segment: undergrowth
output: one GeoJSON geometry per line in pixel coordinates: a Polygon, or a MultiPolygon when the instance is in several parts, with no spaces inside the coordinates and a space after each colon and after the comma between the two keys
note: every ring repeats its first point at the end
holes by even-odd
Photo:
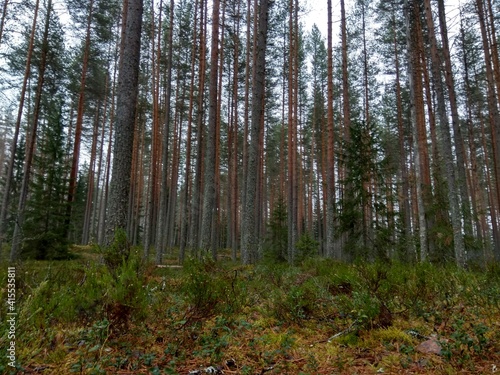
{"type": "MultiPolygon", "coordinates": [[[[4,349],[0,353],[0,373],[13,373],[41,368],[55,374],[100,374],[120,372],[162,374],[182,374],[212,366],[243,374],[267,373],[272,374],[401,373],[407,370],[413,373],[488,373],[500,361],[500,270],[496,265],[484,270],[467,271],[455,268],[425,264],[380,263],[347,265],[324,259],[308,259],[295,266],[271,263],[249,266],[203,259],[188,259],[182,268],[158,268],[141,260],[138,249],[131,248],[118,236],[111,248],[116,250],[101,261],[104,250],[95,248],[79,249],[80,256],[72,260],[56,262],[29,261],[17,266],[16,310],[18,314],[16,338],[17,371],[8,366],[4,349]],[[419,353],[417,345],[431,337],[441,346],[441,355],[419,353]]],[[[0,348],[7,348],[7,321],[2,318],[0,348]]],[[[2,265],[0,277],[3,286],[7,284],[6,265],[2,265]]],[[[1,288],[1,299],[6,301],[6,290],[1,288]]],[[[2,304],[1,313],[5,317],[6,306],[2,304]]]]}

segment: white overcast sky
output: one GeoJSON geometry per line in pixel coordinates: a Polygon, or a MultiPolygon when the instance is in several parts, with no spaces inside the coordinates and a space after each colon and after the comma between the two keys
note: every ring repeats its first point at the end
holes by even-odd
{"type": "MultiPolygon", "coordinates": [[[[302,17],[306,31],[309,33],[314,23],[316,24],[326,39],[327,33],[327,0],[305,0],[301,5],[305,8],[305,12],[302,17]]],[[[447,22],[450,34],[453,34],[453,29],[459,25],[459,12],[460,0],[445,0],[445,3],[447,15],[447,22]]],[[[340,25],[337,24],[340,22],[340,0],[332,0],[333,37],[336,39],[340,32],[340,25]]],[[[345,0],[347,11],[354,2],[353,0],[345,0]]]]}

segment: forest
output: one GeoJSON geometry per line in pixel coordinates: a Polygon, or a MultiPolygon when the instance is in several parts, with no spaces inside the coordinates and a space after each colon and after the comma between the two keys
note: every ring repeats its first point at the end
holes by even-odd
{"type": "Polygon", "coordinates": [[[109,244],[116,229],[124,230],[131,244],[143,246],[144,257],[154,256],[157,263],[177,248],[179,259],[207,252],[216,258],[220,249],[231,249],[231,257],[249,265],[267,256],[292,263],[311,254],[348,262],[358,259],[395,259],[406,262],[432,262],[482,265],[500,258],[499,210],[500,194],[500,71],[498,45],[498,3],[492,0],[463,2],[355,1],[328,8],[327,36],[315,25],[308,31],[303,25],[313,5],[290,1],[251,2],[147,1],[129,14],[127,1],[30,1],[19,4],[4,0],[0,34],[2,58],[2,141],[2,209],[0,213],[0,239],[10,247],[10,258],[61,259],[69,255],[69,245],[109,244]]]}
{"type": "Polygon", "coordinates": [[[494,373],[500,365],[500,56],[500,0],[326,0],[324,25],[317,22],[319,2],[302,0],[0,0],[0,272],[2,305],[0,373],[159,374],[233,373],[237,374],[494,373]],[[9,341],[8,311],[16,311],[15,341],[9,341]],[[8,345],[14,342],[13,355],[8,359],[8,345]]]}

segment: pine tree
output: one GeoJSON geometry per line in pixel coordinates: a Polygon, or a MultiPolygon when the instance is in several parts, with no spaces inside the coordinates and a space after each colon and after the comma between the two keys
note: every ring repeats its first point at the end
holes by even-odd
{"type": "Polygon", "coordinates": [[[44,120],[40,129],[41,137],[33,163],[34,165],[33,180],[30,185],[30,197],[27,203],[24,217],[25,221],[23,228],[25,235],[22,247],[22,256],[38,259],[63,259],[69,257],[69,253],[65,222],[66,205],[65,196],[67,189],[67,182],[65,178],[67,171],[65,148],[64,123],[62,110],[64,104],[61,93],[45,96],[44,111],[44,120]]]}
{"type": "Polygon", "coordinates": [[[13,178],[15,159],[17,152],[18,142],[24,108],[24,104],[26,97],[26,93],[30,76],[31,67],[35,41],[35,37],[39,8],[39,0],[37,0],[35,5],[32,25],[28,43],[26,63],[25,62],[24,76],[20,96],[17,117],[14,129],[14,133],[12,141],[10,159],[7,167],[6,180],[3,193],[2,206],[0,213],[0,248],[5,238],[4,234],[6,229],[6,223],[11,195],[11,186],[13,178]]]}
{"type": "Polygon", "coordinates": [[[257,37],[255,48],[255,56],[253,69],[252,112],[252,118],[250,130],[251,141],[249,145],[248,164],[245,200],[245,206],[243,215],[242,244],[242,259],[243,263],[247,264],[256,262],[258,258],[258,236],[257,225],[258,215],[256,215],[258,202],[256,195],[259,188],[257,180],[259,156],[259,134],[263,131],[264,111],[264,91],[265,85],[266,47],[268,20],[268,0],[261,0],[259,6],[259,13],[256,33],[257,37]]]}
{"type": "Polygon", "coordinates": [[[215,0],[214,3],[212,17],[212,31],[209,86],[209,108],[208,123],[204,169],[203,209],[202,214],[201,237],[201,248],[204,252],[212,249],[213,255],[217,249],[212,248],[212,229],[214,224],[214,220],[216,205],[216,174],[219,172],[216,169],[216,144],[218,140],[216,136],[218,117],[217,105],[218,93],[218,86],[219,38],[220,6],[220,0],[215,0]]]}
{"type": "Polygon", "coordinates": [[[288,238],[287,217],[287,210],[284,198],[280,195],[275,204],[268,225],[269,232],[266,241],[264,249],[264,259],[273,262],[287,262],[287,248],[288,250],[287,242],[288,238]]]}
{"type": "Polygon", "coordinates": [[[23,172],[23,176],[16,215],[17,216],[15,224],[11,247],[10,258],[12,262],[20,258],[20,246],[22,239],[22,232],[24,224],[24,218],[26,203],[28,197],[30,177],[32,170],[32,166],[34,155],[41,112],[41,106],[44,87],[45,75],[47,69],[48,55],[52,51],[49,44],[49,36],[51,19],[53,15],[52,0],[48,1],[45,11],[45,21],[41,43],[40,52],[40,62],[39,60],[37,83],[34,101],[33,116],[31,127],[28,132],[29,136],[27,139],[27,150],[23,172]]]}
{"type": "Polygon", "coordinates": [[[128,221],[127,217],[129,205],[130,183],[131,177],[133,144],[138,85],[143,4],[142,0],[128,0],[126,14],[127,14],[122,42],[123,51],[119,70],[117,104],[115,122],[115,134],[113,154],[113,175],[110,188],[109,215],[107,223],[107,244],[111,243],[114,233],[117,229],[126,230],[128,221]]]}

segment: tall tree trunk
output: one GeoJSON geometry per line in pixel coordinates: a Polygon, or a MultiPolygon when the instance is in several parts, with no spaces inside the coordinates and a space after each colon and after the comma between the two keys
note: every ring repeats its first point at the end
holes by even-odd
{"type": "MultiPolygon", "coordinates": [[[[149,176],[149,186],[148,199],[146,203],[145,230],[143,241],[144,249],[144,256],[147,260],[149,256],[151,244],[155,242],[155,232],[158,215],[158,207],[159,203],[157,199],[160,192],[158,178],[158,172],[160,165],[160,151],[161,147],[160,140],[160,120],[159,115],[160,97],[160,57],[162,26],[162,19],[163,1],[160,0],[158,22],[157,30],[154,17],[155,11],[154,0],[151,0],[151,64],[152,70],[151,79],[152,97],[153,101],[152,126],[152,141],[149,176]]],[[[170,84],[170,79],[167,84],[170,84]]]]}
{"type": "Polygon", "coordinates": [[[37,131],[40,113],[40,109],[46,70],[47,56],[49,49],[48,39],[50,22],[52,11],[52,0],[48,0],[46,11],[45,26],[43,36],[40,63],[38,71],[38,79],[33,114],[33,123],[27,143],[27,151],[24,164],[23,174],[17,211],[17,219],[15,224],[10,255],[11,262],[18,260],[20,256],[20,245],[22,233],[22,228],[24,224],[24,212],[28,195],[28,189],[37,136],[37,131]]]}
{"type": "MultiPolygon", "coordinates": [[[[430,166],[432,178],[433,192],[429,186],[425,191],[424,196],[424,203],[426,210],[426,218],[427,228],[432,229],[437,224],[446,226],[450,224],[449,215],[449,210],[445,208],[448,200],[446,193],[446,183],[444,182],[443,161],[441,156],[436,121],[436,117],[434,109],[435,103],[435,95],[431,88],[431,81],[427,65],[427,57],[424,52],[425,49],[422,35],[420,32],[421,37],[418,38],[420,58],[420,65],[422,69],[423,81],[423,87],[427,111],[428,125],[430,134],[431,152],[432,156],[430,166]]],[[[436,253],[435,235],[428,235],[428,247],[430,255],[440,255],[436,253]]]]}
{"type": "Polygon", "coordinates": [[[428,256],[428,234],[426,208],[425,202],[430,200],[431,192],[431,188],[430,173],[425,124],[425,118],[423,104],[421,53],[418,39],[421,35],[419,26],[420,12],[418,2],[414,0],[405,0],[405,13],[407,44],[409,52],[408,62],[410,98],[411,121],[415,145],[414,151],[416,186],[416,196],[418,212],[420,251],[420,261],[426,261],[428,256]]]}
{"type": "Polygon", "coordinates": [[[7,9],[9,2],[9,0],[4,0],[3,6],[2,9],[2,14],[0,20],[0,46],[2,43],[3,35],[4,31],[5,21],[7,13],[7,9]]]}
{"type": "Polygon", "coordinates": [[[162,164],[160,188],[160,203],[159,203],[156,232],[156,263],[159,264],[162,262],[163,253],[166,245],[163,231],[167,224],[168,196],[168,149],[171,115],[171,79],[172,69],[173,47],[173,39],[174,11],[175,7],[174,0],[170,0],[169,19],[169,23],[167,43],[166,79],[165,96],[165,126],[163,130],[162,149],[161,166],[162,164]]]}
{"type": "MultiPolygon", "coordinates": [[[[500,204],[500,115],[498,105],[498,98],[495,89],[495,84],[494,73],[491,65],[492,59],[488,37],[483,0],[476,0],[476,10],[478,15],[483,47],[483,51],[485,59],[485,63],[487,84],[487,98],[489,117],[489,121],[491,132],[491,141],[493,153],[493,160],[495,175],[495,182],[496,199],[490,203],[494,204],[491,211],[500,212],[499,202],[500,204]]],[[[497,236],[495,236],[495,256],[497,260],[500,259],[500,242],[497,236]]]]}
{"type": "Polygon", "coordinates": [[[467,180],[466,167],[467,163],[463,137],[460,125],[460,121],[458,112],[457,97],[455,87],[455,82],[453,74],[451,61],[445,10],[444,0],[438,0],[439,24],[442,43],[442,55],[444,60],[445,70],[445,80],[448,91],[450,109],[451,113],[452,125],[457,161],[457,183],[462,207],[461,212],[463,213],[464,229],[465,236],[469,238],[473,238],[472,221],[469,194],[467,187],[467,180]]]}
{"type": "MultiPolygon", "coordinates": [[[[106,131],[105,133],[107,123],[108,103],[108,96],[106,95],[104,104],[102,125],[100,137],[99,155],[97,157],[97,163],[98,167],[97,172],[97,189],[95,189],[93,217],[93,231],[95,236],[95,240],[98,240],[99,233],[101,225],[100,224],[100,208],[102,196],[103,195],[99,193],[103,191],[105,187],[100,185],[100,181],[102,180],[103,162],[103,157],[106,131]]],[[[109,81],[109,76],[107,73],[106,78],[106,87],[105,91],[107,94],[109,81]]]]}
{"type": "MultiPolygon", "coordinates": [[[[482,190],[479,185],[478,166],[479,165],[477,156],[476,147],[474,140],[474,132],[472,108],[473,108],[473,90],[471,86],[469,67],[469,58],[467,49],[465,47],[465,35],[461,16],[460,39],[462,46],[463,69],[466,100],[467,121],[469,136],[469,143],[471,166],[471,178],[472,182],[471,191],[471,195],[472,203],[477,200],[477,207],[475,211],[474,218],[477,224],[481,223],[481,228],[476,231],[482,233],[483,245],[486,251],[491,246],[489,230],[489,226],[486,222],[486,215],[487,209],[482,190]],[[481,220],[476,220],[479,215],[481,220]]],[[[493,202],[490,207],[491,211],[491,220],[493,236],[493,244],[497,247],[500,243],[498,239],[496,208],[493,202]]],[[[493,195],[490,183],[490,169],[487,157],[485,157],[485,164],[488,186],[489,186],[488,193],[489,198],[493,195]]],[[[481,121],[483,148],[487,150],[484,134],[485,132],[482,117],[481,121]]]]}
{"type": "Polygon", "coordinates": [[[115,134],[113,150],[113,170],[110,188],[109,213],[107,224],[107,244],[111,243],[114,233],[118,229],[127,229],[127,216],[129,208],[129,199],[131,175],[133,145],[136,109],[137,105],[140,52],[143,5],[143,0],[128,0],[127,9],[127,14],[124,39],[122,41],[123,51],[118,78],[116,115],[115,120],[115,134]]]}
{"type": "Polygon", "coordinates": [[[239,60],[239,43],[240,21],[240,1],[237,1],[237,10],[235,11],[234,24],[233,26],[235,30],[233,36],[234,51],[233,52],[233,74],[231,104],[231,121],[228,130],[228,166],[229,170],[228,187],[228,234],[229,238],[228,245],[231,249],[232,260],[236,262],[238,243],[238,160],[238,100],[239,60]]]}
{"type": "Polygon", "coordinates": [[[196,152],[197,156],[195,168],[195,179],[193,188],[192,209],[192,213],[190,229],[190,247],[193,252],[197,252],[200,246],[199,238],[200,238],[200,216],[201,197],[202,181],[203,159],[204,149],[203,145],[204,139],[204,131],[203,127],[204,117],[204,92],[206,68],[206,47],[205,42],[206,38],[207,12],[207,4],[206,0],[202,0],[200,8],[200,54],[199,69],[200,79],[199,77],[200,86],[198,99],[197,138],[197,148],[196,152]]]}
{"type": "Polygon", "coordinates": [[[216,134],[218,110],[218,105],[217,101],[218,97],[218,72],[219,50],[219,18],[220,0],[214,0],[213,6],[212,21],[211,55],[210,62],[209,91],[209,112],[205,159],[204,180],[203,205],[201,233],[201,249],[206,252],[211,248],[212,228],[213,218],[215,207],[216,192],[215,192],[216,156],[216,142],[217,144],[216,134]]]}
{"type": "Polygon", "coordinates": [[[117,69],[116,56],[115,57],[114,62],[111,96],[109,131],[107,145],[108,145],[106,153],[105,172],[103,187],[101,194],[101,198],[100,211],[99,215],[100,217],[99,221],[100,223],[98,235],[98,245],[103,246],[105,242],[107,211],[107,205],[109,193],[109,186],[111,171],[111,164],[112,142],[114,135],[115,101],[115,95],[117,83],[116,77],[117,73],[117,69]]]}
{"type": "MultiPolygon", "coordinates": [[[[431,51],[431,62],[433,82],[437,97],[438,107],[439,128],[441,137],[441,153],[446,165],[446,175],[448,191],[448,196],[453,233],[455,260],[458,266],[464,266],[466,261],[465,256],[465,246],[462,231],[462,219],[460,209],[460,201],[457,189],[456,167],[453,158],[453,151],[450,133],[450,128],[446,111],[446,105],[444,95],[444,89],[442,81],[440,69],[441,65],[434,29],[430,0],[424,0],[427,25],[431,51]]],[[[462,147],[462,144],[457,144],[455,149],[462,147]]]]}
{"type": "MultiPolygon", "coordinates": [[[[242,172],[241,207],[244,212],[246,205],[247,181],[248,161],[248,139],[250,115],[250,95],[251,73],[251,67],[252,63],[250,58],[252,51],[255,47],[251,41],[251,0],[247,0],[246,29],[246,42],[245,65],[245,77],[244,100],[244,122],[242,160],[243,164],[242,172]]],[[[244,214],[243,212],[241,224],[241,245],[243,249],[244,214]]],[[[254,30],[256,29],[255,20],[254,21],[254,30]]],[[[256,13],[257,9],[253,11],[256,13]]],[[[242,254],[242,258],[244,258],[243,253],[242,254]]]]}
{"type": "Polygon", "coordinates": [[[185,249],[188,241],[187,240],[190,216],[190,205],[189,203],[191,195],[191,183],[192,135],[193,114],[195,75],[195,69],[196,53],[198,49],[198,46],[196,42],[197,32],[197,16],[200,5],[200,1],[196,0],[194,14],[193,43],[191,54],[191,74],[189,100],[186,148],[186,157],[184,177],[185,188],[182,205],[183,211],[180,227],[179,263],[183,264],[185,257],[185,249]]]}
{"type": "Polygon", "coordinates": [[[95,172],[96,156],[98,137],[98,133],[100,109],[100,104],[97,105],[96,112],[94,122],[92,140],[90,160],[89,165],[89,169],[87,179],[87,193],[84,216],[84,220],[81,243],[84,245],[88,244],[90,236],[91,226],[92,208],[96,203],[93,198],[94,198],[94,194],[96,178],[95,172]]]}
{"type": "Polygon", "coordinates": [[[75,128],[75,138],[73,148],[73,152],[70,176],[69,182],[68,201],[66,216],[66,230],[68,233],[70,224],[72,207],[74,202],[76,191],[78,170],[83,124],[84,108],[86,84],[91,38],[91,28],[93,13],[94,0],[90,0],[88,15],[87,20],[87,24],[81,75],[77,112],[77,118],[75,128]]]}
{"type": "Polygon", "coordinates": [[[18,110],[11,147],[11,152],[7,168],[5,184],[3,191],[2,205],[0,215],[0,248],[1,250],[4,239],[6,222],[10,201],[11,187],[12,183],[15,159],[17,151],[17,146],[23,113],[27,87],[30,74],[32,58],[34,48],[35,36],[38,15],[39,7],[39,0],[37,0],[35,6],[32,25],[27,54],[24,76],[20,96],[18,110]]]}
{"type": "Polygon", "coordinates": [[[296,55],[294,41],[294,19],[293,14],[295,11],[293,0],[289,0],[289,39],[288,74],[288,129],[287,133],[288,137],[288,156],[287,201],[287,215],[288,237],[288,243],[287,258],[289,263],[293,263],[295,254],[295,244],[296,240],[295,231],[296,222],[294,220],[295,216],[294,205],[295,200],[294,193],[295,167],[294,154],[295,146],[295,135],[294,126],[296,125],[294,119],[294,90],[295,86],[293,82],[295,77],[294,72],[294,62],[296,55]]]}
{"type": "MultiPolygon", "coordinates": [[[[499,261],[499,252],[497,247],[499,242],[498,239],[500,235],[498,225],[498,213],[496,210],[496,201],[495,203],[496,196],[494,192],[493,183],[491,175],[491,169],[489,163],[488,157],[486,155],[484,158],[484,166],[486,177],[486,182],[488,193],[487,197],[489,201],[490,215],[493,238],[494,246],[494,254],[495,260],[499,261]]],[[[487,147],[486,134],[483,116],[479,110],[478,117],[481,124],[481,136],[482,146],[486,151],[487,147]]]]}
{"type": "Polygon", "coordinates": [[[335,245],[335,224],[334,220],[335,210],[335,183],[334,140],[333,88],[333,55],[332,40],[333,36],[332,29],[332,7],[331,0],[328,0],[328,21],[327,50],[327,119],[328,123],[327,164],[328,168],[327,177],[327,209],[326,214],[327,218],[326,239],[326,256],[340,260],[342,257],[341,248],[335,245]]]}
{"type": "Polygon", "coordinates": [[[401,181],[401,192],[397,195],[400,197],[399,202],[400,210],[402,219],[404,238],[403,243],[406,243],[406,260],[415,260],[416,256],[415,249],[411,240],[411,213],[409,197],[409,187],[408,174],[407,157],[405,143],[406,136],[404,126],[400,76],[400,66],[396,32],[396,24],[395,11],[393,8],[392,21],[394,38],[393,36],[394,55],[395,71],[396,75],[395,79],[396,89],[396,101],[397,117],[400,165],[401,181]]]}
{"type": "MultiPolygon", "coordinates": [[[[365,136],[367,139],[371,138],[370,130],[370,117],[369,94],[368,71],[368,58],[366,42],[366,23],[365,6],[364,2],[361,2],[362,28],[362,34],[363,48],[362,52],[363,56],[363,70],[364,106],[365,136]]],[[[372,192],[374,181],[372,181],[371,172],[368,172],[364,178],[363,189],[366,192],[363,196],[363,201],[362,214],[363,218],[362,222],[363,230],[363,247],[368,250],[369,243],[369,239],[371,235],[372,221],[372,200],[373,192],[372,192]]],[[[371,150],[366,150],[370,153],[371,153],[371,150]]],[[[373,257],[376,254],[372,254],[373,257]]]]}
{"type": "Polygon", "coordinates": [[[176,110],[174,114],[174,129],[173,144],[172,167],[172,172],[167,211],[167,227],[163,229],[166,230],[166,246],[170,248],[173,247],[174,241],[175,214],[177,199],[178,178],[179,172],[180,148],[180,144],[182,137],[182,128],[184,109],[185,86],[184,82],[177,82],[177,88],[176,101],[179,102],[176,106],[176,110]],[[183,87],[182,93],[179,95],[179,86],[183,87]]]}
{"type": "Polygon", "coordinates": [[[145,165],[143,161],[146,156],[146,142],[145,138],[146,126],[146,122],[144,118],[144,111],[139,104],[137,109],[137,113],[135,125],[132,159],[130,191],[129,196],[129,203],[127,229],[127,233],[130,233],[130,241],[135,247],[138,243],[139,238],[140,218],[142,214],[143,200],[147,200],[147,191],[145,191],[145,185],[144,170],[145,165]]]}
{"type": "Polygon", "coordinates": [[[493,9],[491,0],[486,0],[486,5],[489,22],[486,23],[489,24],[488,33],[489,37],[489,41],[491,48],[492,64],[495,82],[496,84],[498,105],[500,106],[500,58],[498,48],[498,39],[496,31],[495,20],[495,14],[493,9]]]}
{"type": "Polygon", "coordinates": [[[293,252],[289,256],[289,262],[294,263],[297,256],[296,244],[299,237],[299,194],[298,186],[300,177],[299,170],[299,162],[298,155],[299,145],[298,141],[299,121],[299,52],[299,26],[298,17],[299,7],[298,0],[295,0],[293,8],[293,32],[291,32],[293,46],[292,53],[293,70],[292,71],[293,77],[291,81],[293,86],[293,124],[292,129],[293,135],[293,145],[291,149],[293,166],[292,166],[294,177],[292,180],[293,199],[292,210],[293,215],[292,220],[291,234],[292,246],[288,248],[293,252]]]}
{"type": "MultiPolygon", "coordinates": [[[[340,0],[341,12],[341,38],[342,60],[342,99],[343,105],[342,109],[343,125],[343,150],[345,150],[345,145],[350,144],[351,120],[351,108],[349,90],[348,70],[347,35],[347,30],[345,10],[345,4],[344,0],[340,0]]],[[[349,175],[349,172],[344,162],[341,179],[347,179],[349,175]]],[[[340,251],[339,249],[339,254],[342,255],[342,248],[347,240],[347,233],[342,233],[342,242],[340,251]]],[[[351,188],[346,185],[347,190],[351,188]]]]}
{"type": "Polygon", "coordinates": [[[257,179],[259,159],[259,137],[262,125],[261,121],[264,114],[265,67],[265,60],[267,33],[268,13],[268,0],[261,0],[259,8],[258,27],[257,40],[255,52],[255,63],[253,67],[252,114],[252,120],[250,130],[251,139],[249,146],[247,178],[246,189],[246,203],[243,217],[242,244],[242,260],[244,264],[256,263],[258,255],[258,239],[256,231],[256,220],[258,220],[255,214],[256,210],[256,193],[259,188],[257,184],[257,179]]]}

